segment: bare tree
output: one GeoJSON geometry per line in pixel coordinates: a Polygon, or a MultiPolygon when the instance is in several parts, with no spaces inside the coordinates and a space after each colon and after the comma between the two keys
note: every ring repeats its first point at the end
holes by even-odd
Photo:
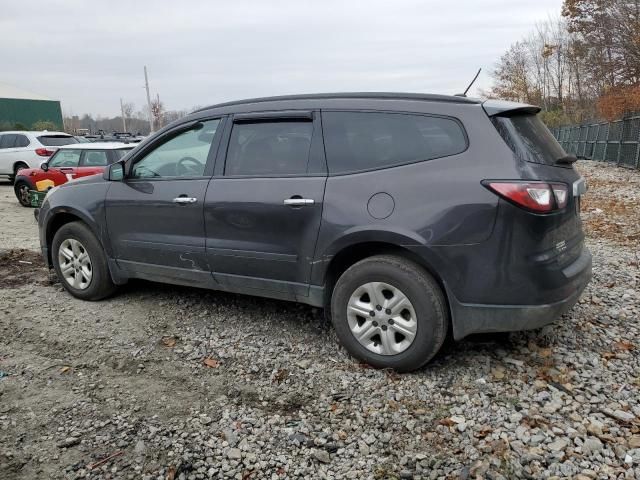
{"type": "Polygon", "coordinates": [[[160,100],[158,95],[151,103],[151,113],[153,117],[156,130],[164,126],[164,115],[165,109],[164,104],[160,100]]]}

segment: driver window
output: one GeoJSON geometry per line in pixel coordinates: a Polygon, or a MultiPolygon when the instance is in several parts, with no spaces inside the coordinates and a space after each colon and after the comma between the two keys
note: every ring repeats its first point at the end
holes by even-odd
{"type": "Polygon", "coordinates": [[[201,122],[201,127],[181,133],[157,147],[134,164],[131,178],[185,177],[203,176],[210,148],[220,119],[201,122]]]}
{"type": "Polygon", "coordinates": [[[81,154],[81,150],[75,150],[61,149],[49,160],[48,165],[51,168],[69,168],[78,167],[79,162],[81,154]]]}

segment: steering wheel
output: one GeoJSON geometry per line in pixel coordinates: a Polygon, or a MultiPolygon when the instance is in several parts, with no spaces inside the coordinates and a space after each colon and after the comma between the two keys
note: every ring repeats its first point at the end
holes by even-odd
{"type": "Polygon", "coordinates": [[[204,170],[204,165],[198,160],[192,157],[188,156],[189,157],[184,157],[179,160],[176,165],[177,175],[181,176],[184,175],[201,175],[204,170]]]}

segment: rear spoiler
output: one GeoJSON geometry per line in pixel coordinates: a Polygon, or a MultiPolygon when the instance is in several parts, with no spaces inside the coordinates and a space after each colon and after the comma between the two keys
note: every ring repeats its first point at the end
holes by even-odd
{"type": "Polygon", "coordinates": [[[518,114],[536,114],[540,112],[541,108],[536,106],[515,102],[499,100],[490,100],[483,101],[482,106],[488,116],[508,116],[518,114]]]}

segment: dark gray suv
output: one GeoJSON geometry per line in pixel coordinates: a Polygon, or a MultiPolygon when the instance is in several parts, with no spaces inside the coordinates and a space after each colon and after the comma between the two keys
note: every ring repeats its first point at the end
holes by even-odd
{"type": "Polygon", "coordinates": [[[591,255],[584,245],[578,205],[586,184],[571,164],[576,158],[565,153],[536,115],[538,107],[490,100],[484,102],[463,97],[418,94],[352,93],[273,97],[227,103],[201,109],[157,132],[102,175],[68,183],[52,190],[38,213],[43,256],[72,295],[89,301],[105,298],[130,277],[296,301],[328,309],[340,340],[350,353],[376,367],[391,367],[405,372],[422,366],[435,355],[449,332],[457,340],[473,333],[537,328],[550,322],[575,303],[591,277],[591,255]]]}

